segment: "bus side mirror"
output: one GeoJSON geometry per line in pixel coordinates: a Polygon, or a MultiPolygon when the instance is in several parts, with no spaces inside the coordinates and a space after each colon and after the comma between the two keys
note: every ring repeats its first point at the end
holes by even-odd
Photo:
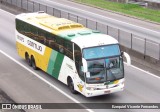
{"type": "Polygon", "coordinates": [[[121,56],[125,55],[124,54],[123,50],[122,52],[121,50],[121,56]]]}
{"type": "Polygon", "coordinates": [[[123,54],[125,57],[127,61],[127,66],[131,65],[131,59],[129,55],[125,52],[123,52],[123,54]]]}
{"type": "Polygon", "coordinates": [[[82,62],[83,66],[81,66],[81,70],[84,72],[85,72],[89,71],[86,69],[88,68],[87,65],[87,61],[83,58],[82,57],[82,62]]]}

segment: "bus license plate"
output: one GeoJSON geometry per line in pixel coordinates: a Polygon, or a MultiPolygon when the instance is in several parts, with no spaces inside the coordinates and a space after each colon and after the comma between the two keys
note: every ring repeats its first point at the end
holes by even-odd
{"type": "Polygon", "coordinates": [[[110,92],[110,90],[106,91],[104,91],[105,94],[109,94],[110,92]]]}

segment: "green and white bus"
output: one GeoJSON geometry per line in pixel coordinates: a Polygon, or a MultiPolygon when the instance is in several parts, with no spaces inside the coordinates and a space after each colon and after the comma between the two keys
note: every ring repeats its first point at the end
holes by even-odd
{"type": "Polygon", "coordinates": [[[124,53],[121,52],[119,44],[117,40],[112,37],[90,29],[86,28],[82,25],[78,23],[62,18],[54,17],[43,12],[37,12],[33,13],[23,13],[16,16],[16,47],[19,55],[27,61],[28,65],[33,67],[35,69],[39,68],[52,76],[62,82],[68,86],[72,93],[80,93],[87,97],[89,97],[101,95],[108,94],[124,90],[124,80],[125,82],[124,73],[124,67],[122,55],[123,53],[126,57],[128,64],[130,64],[130,57],[124,51],[124,53]]]}

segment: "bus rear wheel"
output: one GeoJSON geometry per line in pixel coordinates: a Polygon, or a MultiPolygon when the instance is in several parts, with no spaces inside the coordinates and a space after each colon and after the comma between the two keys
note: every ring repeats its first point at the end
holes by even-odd
{"type": "Polygon", "coordinates": [[[77,94],[77,92],[74,88],[74,84],[71,78],[69,78],[68,81],[68,86],[71,92],[71,93],[76,94],[77,94]]]}
{"type": "Polygon", "coordinates": [[[36,63],[34,57],[31,57],[31,65],[35,71],[36,70],[38,69],[36,65],[36,63]]]}
{"type": "Polygon", "coordinates": [[[30,60],[28,53],[26,53],[25,56],[26,61],[29,66],[32,66],[31,62],[31,58],[30,60]]]}

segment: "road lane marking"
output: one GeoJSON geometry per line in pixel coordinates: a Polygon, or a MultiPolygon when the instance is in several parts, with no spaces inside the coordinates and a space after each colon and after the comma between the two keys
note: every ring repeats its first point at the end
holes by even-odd
{"type": "MultiPolygon", "coordinates": [[[[144,70],[133,65],[130,66],[132,67],[139,70],[144,72],[154,77],[159,78],[160,78],[159,76],[156,76],[156,75],[144,70]]],[[[11,13],[1,9],[0,10],[13,16],[15,16],[15,15],[11,13]]],[[[45,1],[49,1],[51,0],[47,0],[45,1]]]]}
{"type": "MultiPolygon", "coordinates": [[[[144,72],[152,76],[160,79],[160,77],[156,75],[144,70],[133,65],[130,66],[132,67],[139,70],[144,72]]],[[[15,16],[15,15],[11,13],[1,9],[0,10],[13,16],[15,16]]],[[[49,0],[49,1],[50,1],[51,0],[49,0]]]]}
{"type": "Polygon", "coordinates": [[[2,9],[0,9],[1,12],[4,12],[9,14],[15,17],[15,15],[6,11],[2,9]]]}
{"type": "Polygon", "coordinates": [[[147,30],[152,32],[157,33],[159,34],[160,32],[156,31],[146,28],[132,24],[122,21],[118,20],[108,17],[98,14],[88,11],[83,10],[78,8],[66,5],[59,3],[53,1],[51,0],[46,0],[44,1],[48,1],[53,3],[54,2],[54,5],[55,4],[60,5],[64,7],[68,7],[72,8],[76,10],[77,10],[81,11],[79,12],[90,13],[90,15],[92,15],[99,16],[99,17],[108,19],[119,22],[120,23],[128,25],[133,26],[137,28],[143,29],[145,32],[147,30]]]}
{"type": "MultiPolygon", "coordinates": [[[[0,49],[0,53],[4,55],[19,65],[31,73],[37,77],[41,80],[48,84],[48,85],[52,87],[67,97],[76,103],[82,103],[80,102],[74,98],[67,94],[65,92],[54,85],[53,84],[42,77],[38,75],[38,74],[31,70],[21,63],[12,57],[8,55],[8,54],[1,50],[0,49]]],[[[89,109],[84,109],[90,112],[95,112],[93,110],[89,109]]],[[[87,107],[81,104],[82,107],[87,108],[87,107]]]]}
{"type": "MultiPolygon", "coordinates": [[[[102,18],[106,18],[106,20],[109,19],[115,21],[116,21],[123,24],[127,24],[134,27],[142,29],[145,31],[147,30],[152,32],[157,33],[159,34],[160,32],[156,31],[146,28],[132,24],[122,21],[111,18],[98,14],[91,12],[87,11],[74,7],[73,7],[66,5],[55,2],[54,3],[55,4],[56,4],[60,5],[64,7],[69,7],[83,12],[86,13],[86,12],[91,14],[92,15],[98,16],[102,18]]],[[[47,0],[45,1],[52,2],[53,4],[53,1],[49,0],[47,0]]],[[[2,10],[1,8],[0,10],[2,10]]],[[[7,12],[6,10],[5,12],[7,12]]],[[[38,1],[38,3],[39,3],[39,2],[38,1]]]]}
{"type": "MultiPolygon", "coordinates": [[[[132,67],[146,73],[147,74],[151,75],[152,76],[160,79],[160,77],[156,75],[144,70],[133,65],[130,66],[132,67]]],[[[1,11],[9,14],[13,16],[15,16],[15,15],[4,10],[0,9],[1,11]]],[[[49,0],[49,1],[50,1],[51,0],[49,0]]],[[[126,64],[126,63],[125,62],[125,64],[126,64]]]]}
{"type": "Polygon", "coordinates": [[[130,66],[132,67],[143,72],[152,76],[156,78],[160,79],[160,76],[158,76],[149,72],[150,71],[146,71],[133,65],[130,66]]]}
{"type": "MultiPolygon", "coordinates": [[[[132,67],[133,67],[133,68],[143,72],[156,78],[160,79],[160,76],[154,75],[156,74],[151,73],[148,71],[146,71],[133,65],[128,65],[132,67]]],[[[125,66],[128,66],[126,62],[123,63],[127,65],[125,66]]]]}

